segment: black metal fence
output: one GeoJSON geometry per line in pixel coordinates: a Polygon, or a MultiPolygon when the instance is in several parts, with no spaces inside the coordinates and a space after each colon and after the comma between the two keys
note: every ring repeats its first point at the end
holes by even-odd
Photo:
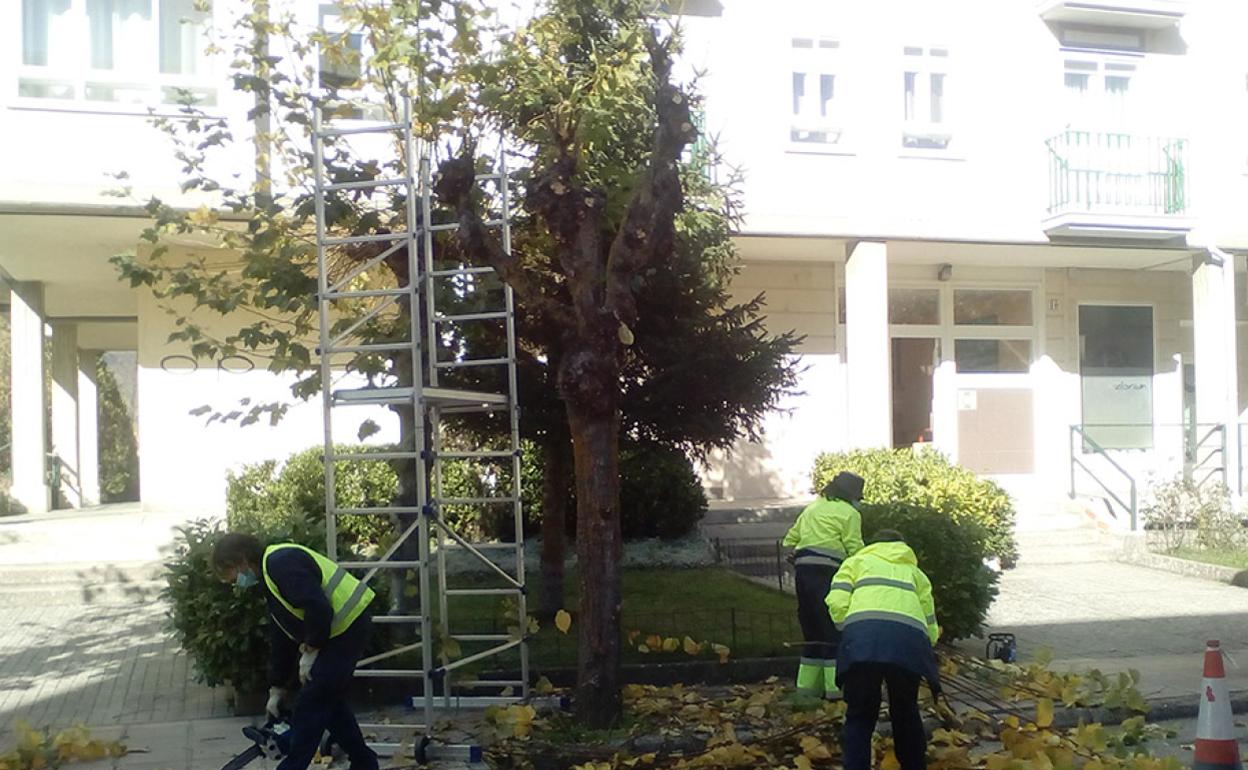
{"type": "Polygon", "coordinates": [[[751,540],[743,539],[721,540],[717,539],[712,542],[717,562],[721,566],[748,577],[772,582],[782,591],[792,590],[794,583],[793,567],[786,560],[786,550],[779,540],[751,540]]]}

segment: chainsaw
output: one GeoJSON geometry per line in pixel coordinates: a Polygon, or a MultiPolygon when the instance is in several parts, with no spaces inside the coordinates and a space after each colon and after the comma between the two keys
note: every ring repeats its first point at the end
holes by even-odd
{"type": "Polygon", "coordinates": [[[241,731],[254,744],[225,764],[222,770],[240,770],[255,759],[262,756],[275,762],[281,760],[289,750],[290,740],[290,724],[283,718],[277,719],[271,718],[262,727],[246,726],[241,731]]]}

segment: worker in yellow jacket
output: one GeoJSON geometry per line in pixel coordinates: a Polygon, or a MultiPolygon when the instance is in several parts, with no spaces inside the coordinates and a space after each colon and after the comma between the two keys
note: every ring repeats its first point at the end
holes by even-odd
{"type": "Polygon", "coordinates": [[[873,536],[872,543],[845,561],[837,571],[826,599],[828,613],[842,634],[838,654],[837,682],[843,689],[847,708],[842,747],[844,770],[870,770],[872,740],[881,701],[881,684],[886,684],[895,751],[902,770],[925,769],[926,739],[917,702],[921,680],[926,679],[935,697],[939,694],[939,675],[933,648],[940,636],[929,579],[917,565],[917,556],[896,531],[882,530],[873,536]]]}
{"type": "Polygon", "coordinates": [[[795,548],[792,560],[795,566],[795,580],[799,620],[805,643],[797,677],[797,689],[800,694],[831,699],[839,697],[836,675],[838,632],[827,612],[825,601],[834,575],[844,560],[862,548],[861,517],[856,507],[862,498],[864,483],[862,477],[841,471],[824,487],[819,498],[804,509],[783,540],[783,545],[795,548]]]}

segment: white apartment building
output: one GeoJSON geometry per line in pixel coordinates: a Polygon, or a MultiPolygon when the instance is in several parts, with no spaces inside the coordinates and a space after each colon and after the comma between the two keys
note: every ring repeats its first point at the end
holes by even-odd
{"type": "MultiPolygon", "coordinates": [[[[735,285],[742,296],[766,292],[769,329],[804,333],[802,390],[769,420],[764,439],[714,459],[704,475],[712,496],[740,500],[808,495],[810,466],[819,451],[928,443],[979,472],[1040,489],[1108,497],[1107,516],[1125,527],[1151,479],[1185,472],[1242,489],[1241,417],[1248,386],[1243,380],[1244,257],[1248,250],[1248,58],[1240,39],[1248,23],[1248,4],[1227,0],[878,0],[870,2],[710,0],[685,7],[686,65],[701,74],[706,123],[727,163],[743,169],[746,221],[738,243],[746,264],[735,285]]],[[[177,167],[146,122],[148,106],[168,111],[172,87],[190,87],[245,134],[247,102],[226,83],[224,63],[201,55],[187,18],[222,24],[195,11],[191,0],[19,0],[0,9],[0,27],[14,34],[0,66],[0,136],[13,151],[0,180],[0,271],[12,287],[15,495],[33,510],[47,503],[43,472],[42,392],[33,365],[45,344],[53,345],[52,446],[79,481],[70,501],[92,501],[92,383],[78,371],[78,351],[137,350],[142,499],[149,508],[220,507],[224,469],[318,443],[318,406],[300,405],[275,429],[207,428],[187,411],[203,402],[281,396],[287,383],[246,358],[205,369],[167,341],[171,321],[146,293],[118,284],[107,256],[133,247],[142,219],[98,193],[112,184],[105,174],[126,169],[137,192],[167,191],[177,167]]],[[[326,9],[308,2],[309,24],[326,22],[326,9]]]]}
{"type": "Polygon", "coordinates": [[[1244,377],[1244,251],[1248,244],[1248,60],[1240,37],[1248,25],[1248,4],[1229,0],[965,0],[838,3],[791,1],[726,3],[721,17],[691,21],[689,56],[705,71],[706,123],[729,163],[743,167],[746,223],[739,245],[747,265],[736,286],[743,295],[766,291],[771,330],[793,328],[805,335],[803,392],[771,421],[766,442],[742,446],[708,473],[710,489],[730,499],[808,495],[811,459],[820,450],[927,443],[977,471],[1041,489],[1109,497],[1109,518],[1128,526],[1134,485],[1138,508],[1149,481],[1185,472],[1242,490],[1241,419],[1248,392],[1244,377]]]}

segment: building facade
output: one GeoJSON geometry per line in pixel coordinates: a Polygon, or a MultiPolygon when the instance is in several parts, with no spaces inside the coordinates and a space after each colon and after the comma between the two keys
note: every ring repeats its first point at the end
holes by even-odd
{"type": "Polygon", "coordinates": [[[738,244],[746,266],[736,286],[743,295],[766,292],[770,328],[803,333],[804,391],[771,419],[765,441],[743,445],[708,468],[708,487],[719,497],[739,499],[810,495],[810,464],[819,451],[928,444],[978,472],[1034,489],[1073,491],[1107,499],[1107,517],[1126,527],[1153,480],[1181,475],[1224,480],[1235,494],[1242,488],[1239,425],[1245,403],[1243,253],[1248,244],[1248,87],[1248,60],[1234,40],[1248,19],[1243,3],[1172,0],[952,0],[941,2],[812,3],[794,0],[776,3],[726,2],[721,17],[690,23],[689,55],[704,72],[706,123],[727,163],[741,166],[746,223],[738,244]]]}
{"type": "MultiPolygon", "coordinates": [[[[1237,37],[1248,22],[1248,6],[1228,0],[880,0],[869,2],[706,0],[686,7],[684,68],[699,78],[706,125],[726,163],[741,168],[745,224],[737,242],[745,264],[733,287],[743,297],[765,292],[769,328],[803,333],[801,388],[769,420],[763,439],[714,458],[703,471],[711,497],[740,500],[808,495],[810,466],[819,451],[930,445],[978,472],[1041,488],[1107,498],[1107,516],[1126,526],[1151,480],[1181,473],[1242,489],[1240,422],[1248,388],[1243,376],[1244,258],[1248,246],[1248,60],[1237,37]]],[[[95,500],[93,388],[85,362],[101,349],[137,351],[141,497],[148,508],[220,510],[225,472],[239,463],[282,456],[320,441],[319,405],[298,405],[277,428],[206,427],[195,406],[283,398],[290,382],[247,356],[207,367],[168,341],[173,319],[149,293],[120,284],[107,257],[133,249],[144,220],[137,208],[152,193],[192,207],[202,201],[175,191],[178,165],[148,121],[149,109],[176,117],[176,89],[189,89],[240,136],[250,135],[248,97],[229,88],[225,55],[209,56],[198,43],[207,26],[228,26],[241,5],[218,2],[209,14],[189,0],[23,0],[0,9],[12,45],[0,64],[0,134],[15,151],[0,179],[0,266],[12,299],[14,496],[32,511],[48,507],[50,494],[42,457],[53,452],[67,469],[63,500],[80,505],[95,500]],[[43,431],[42,356],[52,347],[52,431],[43,431]],[[125,170],[135,200],[101,197],[125,170]]],[[[297,2],[308,30],[332,23],[332,5],[297,2]]],[[[174,248],[230,267],[231,256],[190,240],[174,248]]]]}

